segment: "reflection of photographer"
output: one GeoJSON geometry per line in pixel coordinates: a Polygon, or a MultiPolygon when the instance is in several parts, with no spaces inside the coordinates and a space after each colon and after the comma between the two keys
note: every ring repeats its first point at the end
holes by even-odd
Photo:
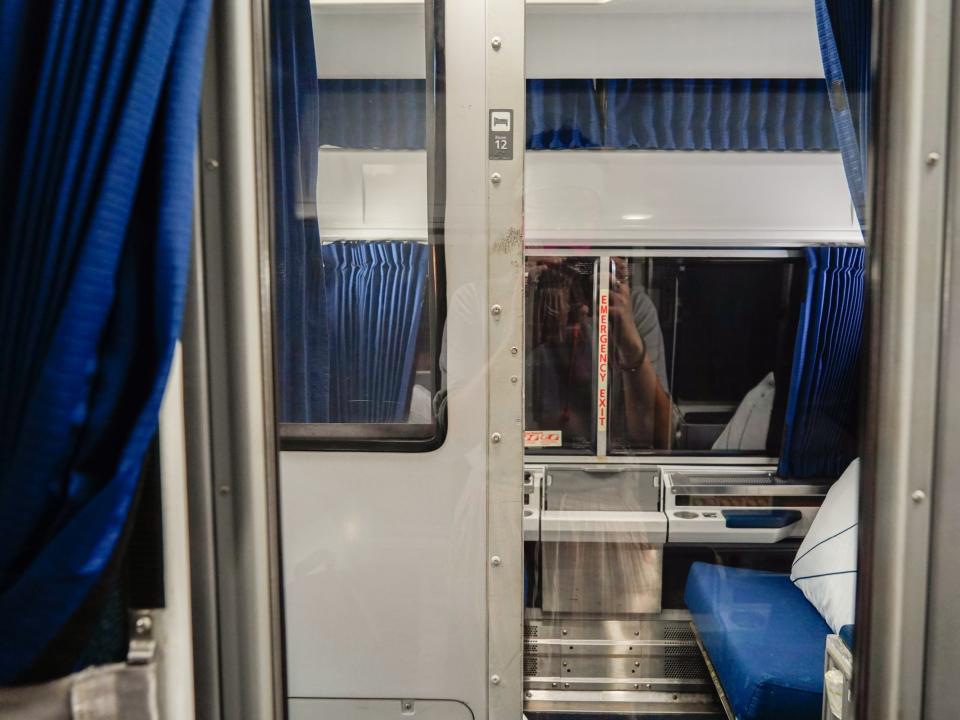
{"type": "Polygon", "coordinates": [[[656,308],[642,288],[631,289],[627,262],[621,258],[613,258],[611,262],[610,318],[611,330],[611,383],[619,383],[622,395],[624,435],[631,446],[643,448],[671,449],[673,436],[673,413],[666,376],[663,336],[656,308]]]}
{"type": "MultiPolygon", "coordinates": [[[[666,345],[658,308],[638,277],[631,276],[641,264],[624,258],[611,258],[608,313],[608,437],[614,450],[667,451],[678,449],[730,452],[765,450],[775,392],[773,372],[742,397],[730,421],[703,445],[687,445],[683,415],[671,398],[671,384],[668,378],[666,345]]],[[[597,406],[595,357],[597,341],[595,326],[596,262],[591,258],[538,257],[527,262],[528,304],[527,428],[562,432],[564,448],[583,449],[591,447],[597,406]]],[[[723,384],[728,378],[718,375],[711,380],[723,384]]],[[[715,347],[713,352],[728,352],[729,347],[715,347]]],[[[666,327],[677,333],[676,322],[666,327]]]]}
{"type": "Polygon", "coordinates": [[[592,394],[594,337],[591,321],[592,298],[587,295],[585,283],[592,287],[592,270],[587,275],[577,263],[558,258],[543,257],[538,259],[528,267],[528,283],[536,289],[528,328],[530,353],[528,359],[528,406],[535,426],[540,429],[562,431],[565,445],[573,447],[587,447],[592,433],[593,398],[592,394]]]}
{"type": "MultiPolygon", "coordinates": [[[[664,339],[657,308],[641,284],[630,280],[633,263],[624,258],[613,258],[611,262],[610,314],[611,318],[611,381],[614,385],[610,396],[618,401],[611,409],[611,420],[615,425],[616,436],[628,448],[668,450],[676,446],[684,423],[683,415],[671,399],[671,387],[667,378],[664,339]]],[[[770,372],[740,400],[735,413],[712,444],[699,449],[734,452],[765,450],[775,395],[774,373],[770,372]]],[[[692,449],[680,439],[682,449],[692,449]]],[[[726,351],[725,346],[716,351],[726,351]]]]}

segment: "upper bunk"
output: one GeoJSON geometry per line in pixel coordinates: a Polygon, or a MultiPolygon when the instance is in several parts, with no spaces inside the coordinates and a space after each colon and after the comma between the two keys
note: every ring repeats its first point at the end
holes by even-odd
{"type": "MultiPolygon", "coordinates": [[[[524,200],[526,245],[532,248],[568,245],[779,246],[863,243],[833,128],[813,4],[804,0],[528,0],[526,26],[527,115],[524,200]]],[[[423,3],[415,0],[311,0],[318,83],[322,104],[318,183],[318,214],[322,238],[426,238],[426,177],[424,96],[423,3]]]]}

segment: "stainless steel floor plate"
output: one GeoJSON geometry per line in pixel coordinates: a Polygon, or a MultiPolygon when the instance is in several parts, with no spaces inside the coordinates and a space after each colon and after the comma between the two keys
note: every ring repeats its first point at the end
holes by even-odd
{"type": "Polygon", "coordinates": [[[684,612],[666,611],[660,614],[633,616],[614,619],[554,614],[547,616],[529,612],[525,626],[525,708],[532,712],[594,713],[625,715],[715,715],[721,711],[710,676],[691,629],[688,614],[684,612]]]}

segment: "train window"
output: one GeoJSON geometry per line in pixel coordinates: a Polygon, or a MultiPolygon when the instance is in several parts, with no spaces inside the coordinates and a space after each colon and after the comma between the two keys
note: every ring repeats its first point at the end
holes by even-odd
{"type": "Polygon", "coordinates": [[[410,450],[433,448],[442,440],[446,404],[442,353],[444,293],[442,249],[442,206],[428,201],[428,187],[435,188],[443,179],[428,173],[429,158],[442,138],[427,138],[427,118],[436,100],[425,88],[423,12],[404,13],[391,33],[400,45],[421,48],[404,56],[394,79],[355,77],[363,68],[345,70],[337,46],[345,17],[329,4],[277,2],[271,17],[274,54],[272,58],[273,88],[276,334],[279,419],[283,446],[301,448],[390,446],[410,450]],[[439,220],[428,216],[428,207],[436,207],[439,220]]]}
{"type": "Polygon", "coordinates": [[[780,449],[785,402],[777,402],[789,382],[799,307],[798,259],[763,259],[617,257],[610,259],[609,447],[611,454],[649,450],[658,452],[756,454],[776,457],[780,449]]]}
{"type": "Polygon", "coordinates": [[[594,258],[535,257],[527,259],[526,326],[526,447],[547,453],[593,454],[596,449],[596,380],[597,376],[596,309],[598,259],[594,258]]]}

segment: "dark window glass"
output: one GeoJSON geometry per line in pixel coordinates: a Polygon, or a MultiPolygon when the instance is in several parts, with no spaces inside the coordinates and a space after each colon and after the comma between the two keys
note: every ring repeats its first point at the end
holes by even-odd
{"type": "Polygon", "coordinates": [[[594,258],[533,257],[527,260],[526,313],[526,444],[528,452],[560,452],[589,454],[595,452],[596,370],[596,305],[598,261],[594,258]]]}
{"type": "Polygon", "coordinates": [[[776,455],[779,451],[800,298],[799,259],[732,259],[644,257],[611,259],[610,316],[610,404],[609,447],[612,454],[642,451],[694,453],[699,452],[776,455]]]}

